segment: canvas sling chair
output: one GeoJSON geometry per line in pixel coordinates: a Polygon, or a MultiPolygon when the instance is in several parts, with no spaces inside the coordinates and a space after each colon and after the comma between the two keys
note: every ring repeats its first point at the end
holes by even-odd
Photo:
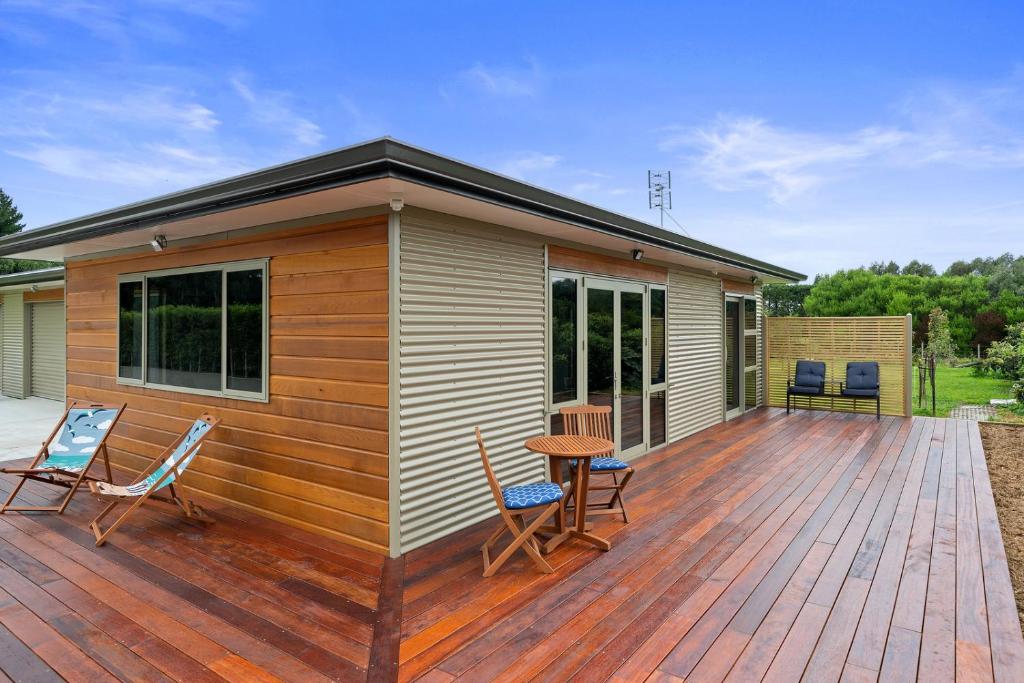
{"type": "MultiPolygon", "coordinates": [[[[610,453],[604,457],[591,458],[590,475],[605,475],[605,481],[611,480],[610,484],[591,484],[588,488],[588,493],[596,491],[612,491],[610,501],[588,503],[587,515],[608,515],[621,514],[624,522],[629,522],[622,493],[635,472],[627,462],[614,457],[610,453]]],[[[560,413],[563,419],[564,433],[568,435],[593,436],[613,441],[611,422],[611,406],[582,405],[561,408],[560,413]]],[[[570,469],[577,467],[577,460],[570,460],[570,469]]],[[[569,496],[575,501],[575,491],[570,490],[569,496]]],[[[576,477],[572,477],[573,485],[576,477]]]]}
{"type": "Polygon", "coordinates": [[[476,427],[476,439],[488,483],[501,517],[502,522],[481,547],[484,567],[483,577],[490,577],[521,547],[543,573],[552,573],[553,569],[541,555],[540,547],[535,534],[542,524],[556,513],[563,495],[561,487],[551,481],[501,487],[490,463],[480,430],[476,427]],[[514,539],[493,561],[490,556],[491,548],[505,532],[509,532],[514,539]],[[539,515],[529,524],[526,520],[526,514],[539,510],[539,515]]]}
{"type": "Polygon", "coordinates": [[[0,510],[0,514],[11,511],[26,512],[55,512],[62,514],[79,488],[86,482],[101,481],[89,472],[97,457],[103,458],[107,483],[112,480],[106,440],[125,409],[127,404],[104,404],[80,402],[75,401],[70,405],[54,429],[43,444],[28,468],[11,467],[0,468],[1,473],[19,476],[18,481],[0,510]],[[29,480],[71,489],[59,504],[47,506],[17,506],[12,504],[22,487],[29,480]]]}
{"type": "Polygon", "coordinates": [[[96,539],[96,546],[102,546],[111,534],[140,506],[149,499],[176,505],[187,518],[207,523],[212,521],[200,507],[194,504],[180,479],[198,452],[203,442],[221,420],[204,413],[176,440],[154,459],[153,463],[131,484],[122,486],[106,482],[90,482],[89,486],[93,495],[108,504],[90,524],[96,539]],[[128,509],[105,531],[101,526],[102,522],[119,504],[129,504],[128,509]],[[168,488],[169,497],[153,495],[168,488]]]}

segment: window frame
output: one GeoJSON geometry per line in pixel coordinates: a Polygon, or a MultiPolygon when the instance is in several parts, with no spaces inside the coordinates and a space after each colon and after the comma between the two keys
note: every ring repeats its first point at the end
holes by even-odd
{"type": "Polygon", "coordinates": [[[546,392],[545,402],[548,407],[548,414],[557,413],[561,407],[580,405],[585,402],[582,393],[586,385],[582,378],[586,370],[586,361],[583,353],[584,349],[584,337],[581,333],[581,325],[585,325],[584,307],[581,297],[584,290],[583,283],[583,274],[570,271],[565,271],[549,268],[547,282],[548,310],[546,314],[548,330],[547,335],[548,357],[545,362],[546,368],[546,374],[550,377],[551,382],[546,392]],[[553,389],[554,373],[553,369],[554,351],[551,339],[553,335],[552,314],[554,303],[553,287],[555,278],[570,279],[576,283],[576,355],[576,396],[572,399],[554,403],[553,389]]]}
{"type": "Polygon", "coordinates": [[[269,306],[269,258],[246,260],[122,274],[117,277],[117,302],[118,322],[116,326],[116,346],[118,361],[115,366],[116,383],[120,385],[133,386],[205,396],[219,397],[265,403],[269,402],[270,367],[269,338],[270,323],[269,306]],[[148,278],[189,274],[218,271],[221,277],[221,378],[219,391],[148,382],[148,278]],[[262,288],[261,392],[250,392],[227,388],[227,353],[228,341],[227,318],[228,311],[227,276],[229,272],[248,271],[261,270],[262,288]],[[142,283],[142,379],[120,377],[120,315],[121,311],[120,288],[122,283],[142,283]]]}

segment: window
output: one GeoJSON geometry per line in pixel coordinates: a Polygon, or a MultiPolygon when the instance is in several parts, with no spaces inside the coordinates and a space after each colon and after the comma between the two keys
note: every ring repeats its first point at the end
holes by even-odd
{"type": "Polygon", "coordinates": [[[650,381],[651,386],[666,383],[666,331],[665,302],[666,290],[652,287],[650,291],[650,362],[651,366],[650,381]]]}
{"type": "Polygon", "coordinates": [[[188,392],[262,400],[267,398],[267,353],[266,261],[250,261],[195,268],[123,276],[119,283],[118,382],[170,388],[188,392]]]}
{"type": "Polygon", "coordinates": [[[574,401],[577,397],[577,329],[578,283],[574,277],[552,276],[551,281],[551,393],[551,405],[574,401]]]}
{"type": "Polygon", "coordinates": [[[119,327],[118,332],[120,341],[119,348],[119,377],[142,381],[143,316],[142,312],[143,298],[143,287],[142,280],[119,283],[119,327]]]}

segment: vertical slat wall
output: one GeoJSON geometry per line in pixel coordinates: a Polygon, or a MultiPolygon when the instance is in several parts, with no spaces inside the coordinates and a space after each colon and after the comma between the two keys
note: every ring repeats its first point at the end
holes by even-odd
{"type": "MultiPolygon", "coordinates": [[[[906,317],[838,317],[834,318],[766,317],[767,333],[768,400],[770,406],[785,407],[787,378],[792,378],[798,359],[825,361],[826,365],[826,378],[835,382],[834,388],[838,392],[838,382],[845,381],[846,363],[853,361],[877,361],[880,367],[881,411],[884,415],[905,415],[906,365],[911,350],[906,331],[906,317]]],[[[848,412],[854,411],[854,401],[849,399],[812,398],[810,407],[848,412]]],[[[856,412],[875,413],[874,401],[856,401],[856,412]]],[[[800,397],[798,406],[808,406],[806,397],[800,397]]]]}
{"type": "Polygon", "coordinates": [[[542,458],[523,449],[525,439],[544,433],[545,283],[543,244],[515,232],[432,215],[428,217],[405,210],[400,221],[400,512],[401,550],[405,552],[495,514],[495,504],[488,488],[474,437],[474,427],[480,425],[498,478],[503,485],[539,480],[545,473],[542,458]]]}
{"type": "Polygon", "coordinates": [[[723,361],[723,310],[721,281],[716,278],[676,271],[669,273],[668,296],[668,321],[669,330],[668,353],[669,392],[668,399],[668,438],[673,441],[718,423],[723,419],[724,374],[723,361]]]}
{"type": "Polygon", "coordinates": [[[26,398],[26,380],[24,364],[25,351],[24,306],[23,292],[16,292],[4,295],[4,317],[2,331],[3,359],[3,394],[15,398],[26,398]]]}

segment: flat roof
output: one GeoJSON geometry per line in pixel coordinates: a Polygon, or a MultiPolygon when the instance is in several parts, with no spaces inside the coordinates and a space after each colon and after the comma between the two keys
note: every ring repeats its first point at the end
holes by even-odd
{"type": "Polygon", "coordinates": [[[29,271],[24,271],[0,275],[0,287],[38,284],[50,282],[58,282],[64,279],[64,267],[53,267],[49,268],[29,271]]]}
{"type": "Polygon", "coordinates": [[[382,138],[272,167],[0,238],[0,256],[16,256],[55,246],[148,229],[173,222],[381,179],[399,180],[618,237],[790,281],[805,280],[804,274],[734,252],[508,177],[389,138],[382,138]]]}

